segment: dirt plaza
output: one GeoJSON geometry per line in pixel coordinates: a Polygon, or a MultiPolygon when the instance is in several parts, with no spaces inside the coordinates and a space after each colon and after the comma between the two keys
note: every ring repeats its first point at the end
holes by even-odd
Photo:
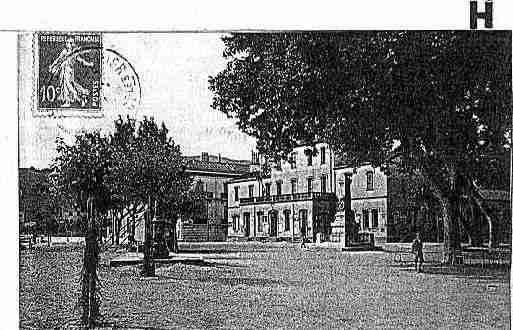
{"type": "MultiPolygon", "coordinates": [[[[504,268],[456,267],[450,268],[428,263],[423,273],[416,273],[411,265],[401,265],[394,262],[393,254],[383,251],[361,252],[344,252],[336,249],[312,246],[300,248],[299,244],[240,242],[236,243],[204,243],[180,245],[181,252],[204,256],[205,263],[165,265],[157,267],[156,278],[145,279],[139,276],[140,266],[108,267],[108,259],[116,254],[110,251],[103,254],[100,269],[102,328],[111,329],[234,328],[377,328],[383,329],[432,328],[510,329],[510,272],[504,268]]],[[[80,246],[27,249],[20,253],[20,327],[24,329],[70,328],[77,318],[76,303],[79,296],[79,277],[83,250],[80,246]]]]}

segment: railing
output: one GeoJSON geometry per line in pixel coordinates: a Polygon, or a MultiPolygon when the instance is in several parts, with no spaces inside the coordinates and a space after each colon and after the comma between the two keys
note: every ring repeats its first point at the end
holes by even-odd
{"type": "Polygon", "coordinates": [[[310,200],[314,200],[331,201],[336,199],[336,195],[332,193],[310,192],[304,193],[287,194],[279,195],[270,195],[254,197],[244,198],[240,198],[240,204],[248,204],[263,203],[270,202],[268,203],[293,201],[310,200]]]}

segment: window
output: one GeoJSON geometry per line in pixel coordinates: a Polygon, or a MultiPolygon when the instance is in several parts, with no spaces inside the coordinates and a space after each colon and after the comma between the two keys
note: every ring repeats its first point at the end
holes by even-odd
{"type": "Polygon", "coordinates": [[[312,192],[313,188],[313,178],[309,177],[308,179],[307,177],[307,192],[310,193],[312,192]]]}
{"type": "Polygon", "coordinates": [[[321,178],[321,191],[322,193],[326,193],[326,184],[327,179],[326,175],[322,175],[321,178]]]}
{"type": "Polygon", "coordinates": [[[284,210],[284,230],[286,231],[290,231],[290,210],[284,210]]]}
{"type": "Polygon", "coordinates": [[[271,183],[266,183],[265,186],[265,196],[268,197],[270,196],[271,192],[271,183]]]}
{"type": "Polygon", "coordinates": [[[294,194],[296,193],[297,187],[297,179],[291,179],[291,193],[294,194]]]}
{"type": "Polygon", "coordinates": [[[234,187],[234,199],[235,201],[239,201],[239,187],[234,187]]]}
{"type": "Polygon", "coordinates": [[[277,181],[276,184],[276,195],[281,195],[282,191],[282,183],[281,181],[277,181]]]}
{"type": "Polygon", "coordinates": [[[372,226],[373,228],[377,228],[378,226],[378,210],[376,209],[372,209],[372,226]]]}
{"type": "Polygon", "coordinates": [[[340,196],[344,196],[345,194],[345,184],[343,180],[341,178],[341,181],[339,181],[339,192],[340,196]]]}
{"type": "Polygon", "coordinates": [[[325,164],[326,162],[326,149],[325,147],[321,147],[320,149],[321,163],[321,164],[325,164]]]}
{"type": "Polygon", "coordinates": [[[306,150],[307,160],[307,166],[312,166],[312,160],[313,156],[312,154],[312,150],[308,150],[310,149],[306,150]]]}
{"type": "Polygon", "coordinates": [[[239,230],[240,226],[239,225],[239,216],[237,215],[233,215],[232,220],[233,231],[235,232],[239,230]]]}
{"type": "Polygon", "coordinates": [[[362,211],[363,215],[363,229],[368,229],[369,227],[369,212],[368,210],[364,210],[362,211]]]}
{"type": "Polygon", "coordinates": [[[374,189],[373,184],[373,173],[372,171],[368,171],[366,174],[367,180],[367,191],[372,190],[374,189]]]}
{"type": "Polygon", "coordinates": [[[252,198],[253,197],[254,185],[249,185],[248,188],[248,192],[249,198],[252,198]]]}
{"type": "Polygon", "coordinates": [[[282,169],[281,165],[281,161],[279,158],[275,163],[275,168],[277,171],[281,171],[282,169]]]}
{"type": "Polygon", "coordinates": [[[199,180],[197,181],[198,189],[201,192],[205,192],[206,190],[206,183],[201,180],[199,180]]]}
{"type": "Polygon", "coordinates": [[[264,231],[263,230],[263,212],[258,212],[257,215],[257,227],[258,225],[257,230],[260,232],[264,231]]]}
{"type": "Polygon", "coordinates": [[[291,153],[290,158],[290,164],[292,169],[295,169],[296,168],[296,164],[297,154],[298,153],[295,152],[291,153]]]}

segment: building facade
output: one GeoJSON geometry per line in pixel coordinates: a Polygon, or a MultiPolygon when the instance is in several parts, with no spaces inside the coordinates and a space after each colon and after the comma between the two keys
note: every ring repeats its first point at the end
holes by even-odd
{"type": "MultiPolygon", "coordinates": [[[[425,241],[438,242],[443,241],[443,225],[440,210],[435,202],[427,201],[424,197],[412,196],[412,190],[423,182],[415,176],[392,171],[387,175],[381,168],[364,165],[356,168],[345,166],[341,160],[337,160],[328,144],[319,143],[314,148],[306,146],[295,148],[288,159],[272,166],[269,174],[263,175],[259,168],[254,168],[248,173],[232,179],[227,182],[228,196],[228,238],[236,240],[257,239],[299,239],[303,231],[309,240],[341,242],[346,224],[346,191],[351,194],[349,213],[353,216],[358,233],[366,237],[372,236],[375,244],[379,245],[388,242],[411,242],[417,232],[421,232],[425,241]]],[[[492,192],[484,191],[483,200],[493,216],[498,231],[495,236],[503,242],[508,241],[502,231],[511,233],[511,212],[507,211],[510,199],[507,192],[492,192]]]]}
{"type": "Polygon", "coordinates": [[[291,153],[289,161],[281,161],[273,165],[269,174],[261,175],[256,171],[229,181],[228,186],[228,236],[233,239],[300,239],[302,231],[311,240],[319,236],[326,240],[329,236],[331,229],[330,223],[333,218],[336,207],[333,154],[328,145],[320,143],[313,148],[304,146],[297,148],[291,153]]]}

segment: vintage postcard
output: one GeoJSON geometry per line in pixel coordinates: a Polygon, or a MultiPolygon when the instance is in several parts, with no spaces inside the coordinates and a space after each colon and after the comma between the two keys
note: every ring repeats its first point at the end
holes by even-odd
{"type": "Polygon", "coordinates": [[[19,324],[20,329],[240,329],[509,329],[511,325],[511,164],[512,30],[493,29],[492,1],[467,7],[468,30],[349,29],[160,31],[29,30],[16,32],[18,68],[19,324]]]}

